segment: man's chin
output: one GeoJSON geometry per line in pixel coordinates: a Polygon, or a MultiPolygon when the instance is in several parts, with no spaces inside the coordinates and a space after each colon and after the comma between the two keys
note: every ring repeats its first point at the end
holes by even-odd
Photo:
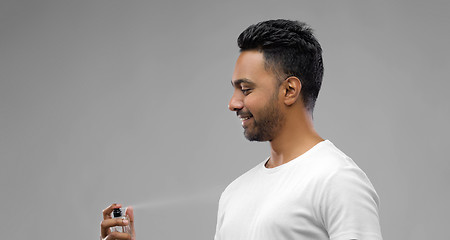
{"type": "Polygon", "coordinates": [[[249,132],[246,128],[244,131],[244,135],[247,140],[251,141],[255,141],[260,142],[268,141],[270,140],[263,138],[265,137],[258,135],[260,134],[254,133],[249,132]]]}
{"type": "Polygon", "coordinates": [[[244,129],[244,135],[247,140],[252,141],[258,141],[255,135],[250,133],[249,132],[247,129],[244,129]]]}

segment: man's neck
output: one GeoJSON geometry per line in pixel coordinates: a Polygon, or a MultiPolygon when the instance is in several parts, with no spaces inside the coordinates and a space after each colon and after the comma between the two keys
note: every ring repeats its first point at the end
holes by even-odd
{"type": "Polygon", "coordinates": [[[297,114],[298,116],[288,118],[277,136],[270,142],[271,150],[271,155],[269,160],[266,164],[266,167],[271,168],[279,166],[292,160],[306,152],[320,142],[324,140],[318,134],[315,130],[312,123],[312,119],[309,114],[306,113],[302,114],[297,114]]]}

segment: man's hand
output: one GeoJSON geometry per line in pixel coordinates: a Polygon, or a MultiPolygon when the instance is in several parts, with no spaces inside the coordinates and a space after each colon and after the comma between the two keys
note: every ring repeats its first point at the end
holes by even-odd
{"type": "Polygon", "coordinates": [[[127,208],[124,214],[128,216],[129,220],[125,219],[117,218],[111,218],[111,214],[114,209],[123,207],[119,204],[113,204],[107,208],[103,210],[103,220],[101,223],[101,238],[104,240],[127,239],[125,240],[135,240],[134,217],[133,211],[132,207],[127,207],[127,208]],[[131,234],[127,233],[115,232],[111,232],[110,227],[119,226],[126,226],[129,225],[131,230],[131,234]]]}

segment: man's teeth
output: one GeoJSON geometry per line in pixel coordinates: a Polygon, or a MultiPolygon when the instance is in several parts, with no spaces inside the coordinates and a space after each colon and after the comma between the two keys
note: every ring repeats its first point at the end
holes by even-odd
{"type": "Polygon", "coordinates": [[[246,120],[252,117],[243,117],[245,118],[240,118],[241,122],[242,121],[246,120]]]}

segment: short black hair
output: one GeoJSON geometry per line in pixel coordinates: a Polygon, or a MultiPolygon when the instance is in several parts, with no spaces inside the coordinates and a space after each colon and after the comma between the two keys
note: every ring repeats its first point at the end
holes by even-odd
{"type": "Polygon", "coordinates": [[[265,61],[265,67],[272,70],[276,74],[281,81],[291,76],[299,77],[302,85],[301,92],[302,99],[306,109],[312,114],[321,86],[323,74],[322,50],[320,44],[314,36],[312,29],[303,22],[280,19],[276,20],[270,20],[261,22],[250,26],[240,34],[237,41],[241,52],[248,50],[257,50],[263,53],[265,61]]]}

